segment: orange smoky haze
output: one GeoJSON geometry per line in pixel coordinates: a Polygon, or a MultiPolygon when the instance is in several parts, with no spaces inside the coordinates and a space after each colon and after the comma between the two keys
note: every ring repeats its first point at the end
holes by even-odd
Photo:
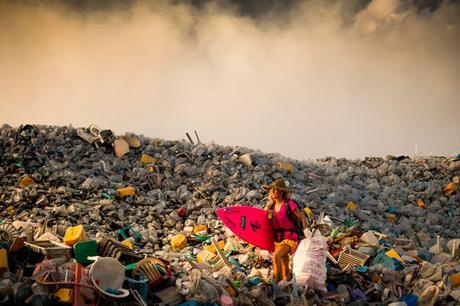
{"type": "Polygon", "coordinates": [[[0,122],[16,126],[24,123],[83,126],[93,123],[121,134],[128,131],[165,139],[185,139],[185,132],[197,130],[202,141],[212,141],[224,145],[239,145],[301,159],[332,156],[353,158],[357,157],[413,154],[416,143],[419,155],[450,155],[460,152],[460,5],[445,3],[432,12],[421,12],[396,0],[374,0],[351,16],[347,15],[346,1],[326,4],[322,1],[307,1],[282,15],[254,18],[238,14],[230,7],[225,8],[211,3],[199,9],[193,6],[157,1],[153,5],[141,2],[123,9],[109,9],[83,13],[58,5],[40,4],[30,5],[7,2],[0,5],[0,122]]]}

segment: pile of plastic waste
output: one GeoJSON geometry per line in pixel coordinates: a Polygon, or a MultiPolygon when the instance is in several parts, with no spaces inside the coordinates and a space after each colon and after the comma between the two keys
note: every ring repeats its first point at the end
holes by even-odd
{"type": "Polygon", "coordinates": [[[111,131],[92,126],[86,129],[25,125],[17,128],[3,126],[0,131],[0,298],[2,305],[249,305],[435,305],[455,305],[459,304],[460,276],[458,224],[460,220],[459,193],[460,162],[459,158],[391,156],[352,161],[332,158],[304,161],[291,160],[276,154],[266,154],[239,147],[225,147],[199,141],[168,141],[129,134],[117,136],[111,131]],[[271,254],[247,244],[236,237],[220,222],[214,212],[219,207],[234,205],[263,206],[265,194],[261,186],[282,177],[293,189],[292,198],[302,205],[311,223],[309,238],[301,242],[291,259],[294,277],[290,282],[273,284],[271,254]]]}

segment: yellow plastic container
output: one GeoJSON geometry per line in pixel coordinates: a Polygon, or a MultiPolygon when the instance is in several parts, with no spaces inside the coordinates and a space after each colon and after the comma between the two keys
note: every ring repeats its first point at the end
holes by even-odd
{"type": "MultiPolygon", "coordinates": [[[[209,251],[213,253],[213,254],[217,254],[215,253],[217,252],[214,246],[212,245],[206,245],[205,244],[204,249],[209,251]]],[[[219,242],[218,240],[218,246],[222,249],[224,249],[225,245],[226,244],[224,240],[220,240],[219,242]]]]}
{"type": "Polygon", "coordinates": [[[156,159],[146,154],[142,154],[141,159],[140,157],[140,162],[143,164],[149,164],[156,163],[157,161],[156,159]]]}
{"type": "Polygon", "coordinates": [[[449,183],[443,190],[443,194],[446,195],[451,195],[456,189],[458,185],[455,183],[449,183]]]}
{"type": "Polygon", "coordinates": [[[197,254],[197,262],[200,263],[205,263],[209,264],[213,262],[214,258],[215,260],[217,255],[216,255],[213,253],[205,249],[204,249],[197,254]]]}
{"type": "Polygon", "coordinates": [[[292,173],[294,170],[294,166],[292,164],[284,162],[278,162],[277,165],[277,167],[283,170],[285,170],[289,172],[290,173],[292,173]]]}
{"type": "Polygon", "coordinates": [[[452,287],[454,288],[460,285],[460,272],[457,272],[457,273],[450,275],[449,279],[452,287]]]}
{"type": "Polygon", "coordinates": [[[423,200],[421,199],[417,199],[416,202],[417,206],[423,209],[427,208],[426,207],[426,206],[423,200]]]}
{"type": "Polygon", "coordinates": [[[9,271],[8,258],[7,254],[7,250],[2,248],[1,250],[0,248],[0,273],[2,274],[5,272],[9,271]]]}
{"type": "Polygon", "coordinates": [[[64,238],[64,243],[69,246],[72,246],[78,242],[88,240],[86,233],[83,227],[81,224],[76,226],[67,228],[64,238]]]}
{"type": "Polygon", "coordinates": [[[394,214],[387,214],[387,216],[386,216],[388,220],[392,222],[396,222],[397,220],[397,216],[394,214]]]}
{"type": "Polygon", "coordinates": [[[24,188],[30,185],[35,183],[35,180],[27,175],[23,177],[20,181],[19,186],[20,188],[24,188]]]}
{"type": "Polygon", "coordinates": [[[135,196],[136,194],[136,189],[134,187],[130,186],[126,187],[117,189],[117,191],[119,195],[120,198],[123,198],[127,196],[135,196]]]}
{"type": "Polygon", "coordinates": [[[352,211],[355,211],[358,207],[359,206],[355,203],[351,201],[349,201],[346,206],[346,208],[352,211]]]}
{"type": "Polygon", "coordinates": [[[402,258],[401,257],[394,249],[391,249],[384,254],[391,258],[397,259],[398,261],[403,262],[402,258]]]}
{"type": "Polygon", "coordinates": [[[197,225],[199,226],[195,226],[193,232],[194,230],[195,235],[202,236],[203,236],[207,234],[207,226],[205,225],[197,225]]]}
{"type": "Polygon", "coordinates": [[[177,235],[171,238],[171,245],[174,251],[175,250],[180,250],[187,246],[187,238],[182,234],[177,234],[177,235]]]}
{"type": "Polygon", "coordinates": [[[68,304],[73,303],[73,290],[68,288],[60,288],[55,292],[53,296],[58,299],[59,302],[62,303],[68,304]]]}
{"type": "Polygon", "coordinates": [[[133,241],[131,241],[127,239],[125,241],[124,239],[121,243],[126,246],[130,249],[133,250],[134,246],[132,242],[133,241]]]}

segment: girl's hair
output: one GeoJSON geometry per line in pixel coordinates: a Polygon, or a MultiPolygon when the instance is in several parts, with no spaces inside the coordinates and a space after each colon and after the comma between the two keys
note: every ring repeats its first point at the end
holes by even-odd
{"type": "Polygon", "coordinates": [[[287,201],[288,199],[289,201],[289,192],[287,191],[282,191],[282,199],[287,201]]]}

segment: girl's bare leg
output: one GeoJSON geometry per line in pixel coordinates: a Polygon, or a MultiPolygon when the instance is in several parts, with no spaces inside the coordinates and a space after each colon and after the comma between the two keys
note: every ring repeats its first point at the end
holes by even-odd
{"type": "Polygon", "coordinates": [[[285,257],[287,258],[287,263],[286,267],[288,272],[288,275],[290,275],[289,266],[289,255],[291,250],[289,246],[283,244],[276,248],[272,258],[273,258],[274,272],[274,279],[275,283],[278,283],[281,279],[281,275],[283,276],[283,280],[286,277],[284,269],[283,269],[285,257]]]}

